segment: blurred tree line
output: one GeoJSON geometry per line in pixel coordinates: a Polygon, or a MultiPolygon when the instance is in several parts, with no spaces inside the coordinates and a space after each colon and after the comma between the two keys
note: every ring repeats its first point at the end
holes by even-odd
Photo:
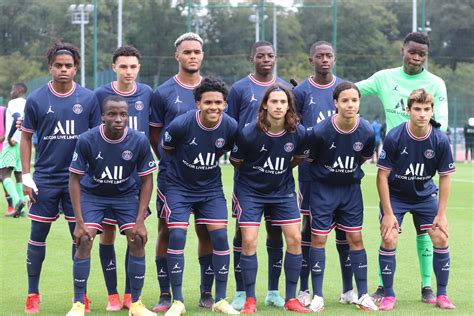
{"type": "MultiPolygon", "coordinates": [[[[379,69],[401,66],[400,48],[404,36],[411,31],[412,0],[337,0],[337,75],[348,80],[357,81],[368,77],[379,69]]],[[[80,46],[80,26],[71,24],[71,18],[67,8],[75,0],[0,0],[0,96],[7,97],[11,84],[17,81],[27,81],[48,74],[45,54],[48,47],[54,40],[60,39],[80,46]]],[[[474,107],[470,104],[474,98],[474,90],[470,86],[474,76],[474,0],[454,0],[448,1],[426,0],[426,18],[429,22],[431,45],[428,69],[446,80],[451,105],[455,103],[457,114],[461,117],[474,116],[474,107]]],[[[125,0],[123,4],[123,44],[135,45],[143,54],[140,80],[154,87],[176,73],[177,65],[174,56],[174,40],[181,34],[187,31],[187,1],[145,0],[125,0]]],[[[229,0],[207,2],[211,4],[206,8],[197,10],[200,1],[194,0],[191,19],[193,32],[197,30],[205,41],[205,57],[202,73],[220,77],[230,84],[251,72],[252,68],[248,60],[251,46],[255,39],[255,24],[249,21],[249,16],[255,13],[250,1],[231,8],[229,0]]],[[[293,78],[300,82],[312,74],[313,70],[308,63],[308,50],[312,43],[319,40],[332,41],[332,8],[315,7],[319,5],[331,5],[332,0],[297,0],[298,7],[277,7],[277,25],[278,75],[287,80],[293,78]]],[[[117,45],[117,0],[97,0],[98,18],[98,70],[110,69],[111,56],[117,45]]],[[[93,46],[92,14],[86,29],[86,62],[87,86],[92,88],[93,46]]],[[[265,39],[272,41],[273,3],[265,1],[265,39]]],[[[369,118],[382,112],[376,98],[367,98],[361,113],[369,118]]],[[[421,4],[418,0],[419,25],[421,20],[421,4]]],[[[86,3],[80,0],[75,3],[86,3]]]]}

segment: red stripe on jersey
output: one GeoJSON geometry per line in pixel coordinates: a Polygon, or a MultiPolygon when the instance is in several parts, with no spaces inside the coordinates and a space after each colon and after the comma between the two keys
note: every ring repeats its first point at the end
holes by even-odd
{"type": "Polygon", "coordinates": [[[310,83],[312,85],[317,88],[321,89],[325,89],[330,88],[334,85],[336,81],[336,77],[334,75],[332,81],[329,83],[324,85],[316,83],[312,77],[311,75],[308,80],[310,83]]]}
{"type": "Polygon", "coordinates": [[[60,93],[54,90],[53,85],[53,81],[52,80],[48,82],[48,87],[52,94],[58,97],[65,98],[63,97],[67,97],[73,94],[76,88],[76,83],[74,82],[72,82],[72,87],[70,91],[64,93],[60,93]]]}
{"type": "Polygon", "coordinates": [[[271,81],[267,82],[262,82],[255,79],[253,74],[249,74],[248,77],[252,82],[258,85],[263,86],[269,86],[275,83],[276,81],[276,77],[274,76],[271,81]]]}
{"type": "Polygon", "coordinates": [[[355,125],[352,129],[348,131],[344,131],[342,130],[336,125],[335,120],[335,118],[339,115],[337,114],[336,114],[332,116],[331,119],[332,124],[336,131],[341,134],[350,134],[354,132],[358,127],[360,122],[360,119],[358,115],[357,117],[356,123],[355,125]]]}
{"type": "Polygon", "coordinates": [[[126,96],[131,96],[135,94],[137,90],[137,85],[135,82],[131,91],[127,92],[124,92],[118,89],[116,80],[115,82],[111,82],[111,87],[114,92],[121,96],[128,97],[126,96]]]}
{"type": "Polygon", "coordinates": [[[176,75],[172,78],[176,81],[176,83],[179,85],[184,88],[189,89],[193,89],[198,86],[201,82],[202,81],[202,77],[200,77],[200,79],[198,83],[194,85],[189,85],[185,84],[179,80],[178,75],[176,75]]]}

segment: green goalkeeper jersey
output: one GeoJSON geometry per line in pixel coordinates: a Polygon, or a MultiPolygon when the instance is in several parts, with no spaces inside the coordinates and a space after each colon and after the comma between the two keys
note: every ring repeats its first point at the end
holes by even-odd
{"type": "Polygon", "coordinates": [[[402,67],[382,70],[375,73],[369,78],[356,83],[363,97],[364,96],[374,94],[380,98],[384,108],[386,118],[387,132],[401,123],[409,120],[409,116],[405,112],[408,96],[413,90],[423,88],[434,96],[434,119],[440,123],[442,131],[446,131],[448,124],[448,104],[446,87],[444,81],[439,77],[431,73],[425,69],[420,73],[415,75],[409,75],[404,72],[402,67]]]}

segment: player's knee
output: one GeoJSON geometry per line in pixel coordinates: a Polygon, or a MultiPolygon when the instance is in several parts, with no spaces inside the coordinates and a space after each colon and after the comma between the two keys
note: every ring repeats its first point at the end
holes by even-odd
{"type": "Polygon", "coordinates": [[[327,237],[326,235],[320,235],[312,234],[311,239],[311,247],[316,248],[324,248],[326,243],[327,237]]]}
{"type": "Polygon", "coordinates": [[[240,243],[242,243],[242,235],[241,230],[238,226],[238,224],[236,221],[236,226],[237,226],[235,230],[234,239],[235,240],[240,243]]]}
{"type": "Polygon", "coordinates": [[[218,250],[229,250],[227,234],[227,229],[223,228],[222,229],[218,229],[213,231],[210,231],[209,233],[212,243],[213,249],[218,250]]]}
{"type": "Polygon", "coordinates": [[[266,222],[267,239],[276,240],[282,240],[282,231],[280,226],[273,226],[270,221],[266,221],[265,224],[266,222]]]}
{"type": "Polygon", "coordinates": [[[170,231],[169,241],[169,245],[168,248],[176,250],[180,250],[184,249],[185,245],[187,232],[185,229],[175,228],[170,231]]]}
{"type": "Polygon", "coordinates": [[[297,232],[293,232],[285,235],[286,242],[288,251],[291,253],[297,253],[301,252],[301,234],[298,230],[297,232]]]}
{"type": "Polygon", "coordinates": [[[349,243],[350,248],[353,249],[361,249],[364,247],[363,244],[362,236],[361,232],[358,232],[354,233],[348,233],[347,232],[346,237],[349,243]]]}
{"type": "Polygon", "coordinates": [[[207,229],[206,225],[195,225],[195,227],[196,233],[200,242],[203,242],[210,241],[210,237],[208,232],[207,229]]]}
{"type": "Polygon", "coordinates": [[[78,253],[79,257],[84,258],[89,256],[92,246],[92,242],[93,242],[88,235],[82,235],[80,238],[80,242],[76,249],[78,253]]]}
{"type": "Polygon", "coordinates": [[[430,236],[432,240],[433,246],[437,248],[446,248],[448,245],[448,237],[442,232],[438,229],[434,231],[431,231],[430,236]]]}
{"type": "Polygon", "coordinates": [[[255,253],[257,245],[257,236],[252,234],[247,234],[249,235],[244,234],[243,236],[242,234],[242,250],[245,255],[251,255],[255,253]]]}
{"type": "Polygon", "coordinates": [[[144,247],[142,238],[138,235],[137,235],[133,237],[133,239],[129,237],[128,240],[128,245],[130,249],[130,253],[134,253],[143,249],[144,247]]]}
{"type": "Polygon", "coordinates": [[[116,232],[115,226],[113,225],[104,224],[103,227],[103,232],[100,236],[100,243],[106,245],[110,245],[114,244],[116,232]]]}
{"type": "Polygon", "coordinates": [[[390,234],[387,238],[383,239],[381,244],[384,249],[395,249],[396,247],[397,242],[397,238],[394,234],[390,234]]]}

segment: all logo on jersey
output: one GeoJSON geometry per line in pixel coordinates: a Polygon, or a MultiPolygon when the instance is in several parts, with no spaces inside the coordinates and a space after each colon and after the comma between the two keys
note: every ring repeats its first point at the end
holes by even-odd
{"type": "Polygon", "coordinates": [[[403,174],[396,174],[395,177],[402,180],[407,180],[411,181],[416,180],[427,180],[431,178],[431,176],[429,175],[425,175],[425,164],[423,163],[410,163],[403,174]]]}
{"type": "Polygon", "coordinates": [[[435,152],[433,150],[429,149],[428,149],[424,152],[424,156],[428,159],[433,159],[431,158],[435,157],[435,152]]]}
{"type": "Polygon", "coordinates": [[[218,148],[222,148],[225,144],[225,140],[222,138],[218,138],[215,143],[215,146],[218,148]]]}
{"type": "Polygon", "coordinates": [[[105,184],[120,184],[128,180],[129,177],[124,178],[123,170],[123,166],[106,166],[102,172],[99,179],[94,174],[93,179],[93,180],[98,183],[105,184]]]}
{"type": "Polygon", "coordinates": [[[284,150],[287,152],[292,152],[294,148],[294,144],[290,142],[288,144],[287,142],[284,146],[284,150]]]}
{"type": "Polygon", "coordinates": [[[57,121],[53,133],[53,135],[50,135],[43,137],[43,140],[63,140],[76,139],[80,136],[79,135],[75,135],[75,121],[73,120],[66,120],[62,122],[61,121],[57,121]]]}
{"type": "Polygon", "coordinates": [[[210,170],[215,168],[218,166],[218,162],[216,160],[216,154],[214,153],[199,153],[191,163],[184,160],[182,162],[188,167],[197,170],[210,170]]]}
{"type": "Polygon", "coordinates": [[[266,161],[264,162],[263,166],[253,166],[253,169],[257,169],[261,172],[268,174],[281,174],[287,171],[287,167],[285,167],[285,158],[283,157],[277,157],[272,159],[272,157],[268,157],[266,161]]]}
{"type": "Polygon", "coordinates": [[[81,114],[83,112],[83,108],[81,104],[78,103],[74,105],[72,109],[75,114],[81,114]]]}
{"type": "Polygon", "coordinates": [[[124,152],[123,150],[122,157],[123,159],[127,161],[132,159],[133,155],[133,153],[129,150],[125,150],[124,152]]]}
{"type": "Polygon", "coordinates": [[[328,110],[326,114],[326,115],[322,112],[320,111],[317,118],[316,123],[318,124],[323,121],[327,118],[328,118],[335,114],[335,110],[328,110]]]}
{"type": "Polygon", "coordinates": [[[358,165],[353,156],[338,156],[332,165],[325,165],[324,167],[330,171],[336,173],[353,173],[357,169],[358,165]]]}
{"type": "Polygon", "coordinates": [[[362,150],[363,148],[363,144],[360,142],[356,142],[355,144],[354,142],[353,149],[357,152],[358,152],[362,150]]]}
{"type": "Polygon", "coordinates": [[[138,116],[129,116],[128,121],[129,128],[133,129],[134,130],[138,130],[138,116]]]}
{"type": "Polygon", "coordinates": [[[144,103],[142,101],[138,100],[139,101],[136,101],[134,106],[137,111],[140,111],[144,109],[144,103]]]}

